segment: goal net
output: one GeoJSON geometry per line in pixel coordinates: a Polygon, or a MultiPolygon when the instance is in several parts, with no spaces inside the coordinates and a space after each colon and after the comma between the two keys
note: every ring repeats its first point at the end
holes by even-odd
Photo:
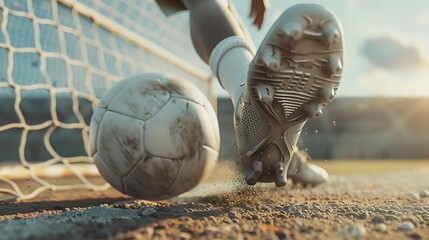
{"type": "Polygon", "coordinates": [[[182,13],[166,18],[153,0],[0,0],[0,201],[11,198],[25,199],[33,197],[46,190],[64,190],[80,188],[95,190],[103,190],[109,187],[104,181],[97,181],[92,177],[99,175],[89,155],[88,126],[93,111],[102,95],[116,82],[127,76],[148,71],[168,72],[189,80],[200,88],[214,103],[214,94],[212,88],[212,77],[208,67],[197,57],[189,38],[188,14],[182,13]]]}

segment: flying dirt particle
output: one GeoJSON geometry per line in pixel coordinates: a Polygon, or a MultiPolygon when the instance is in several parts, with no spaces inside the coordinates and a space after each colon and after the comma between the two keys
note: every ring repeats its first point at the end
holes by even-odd
{"type": "Polygon", "coordinates": [[[259,204],[262,200],[262,194],[267,191],[257,186],[249,186],[242,184],[237,184],[235,190],[230,192],[219,195],[213,195],[205,197],[200,197],[194,201],[200,202],[206,204],[211,204],[216,207],[229,207],[236,206],[240,207],[245,206],[250,207],[248,206],[259,204]]]}

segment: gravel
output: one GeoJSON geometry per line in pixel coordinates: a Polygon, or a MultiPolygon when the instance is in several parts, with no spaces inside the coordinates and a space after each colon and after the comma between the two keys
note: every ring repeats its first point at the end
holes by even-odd
{"type": "Polygon", "coordinates": [[[359,224],[351,224],[353,225],[349,225],[346,229],[346,231],[349,236],[354,239],[360,239],[366,235],[366,229],[363,225],[359,224]]]}
{"type": "Polygon", "coordinates": [[[371,219],[372,224],[373,223],[384,223],[385,221],[385,220],[384,216],[380,215],[377,215],[375,216],[371,219]]]}
{"type": "Polygon", "coordinates": [[[375,224],[374,229],[376,231],[382,233],[386,233],[388,230],[388,228],[386,224],[382,223],[377,223],[379,224],[375,224]]]}
{"type": "Polygon", "coordinates": [[[20,202],[0,203],[0,226],[1,238],[10,239],[125,239],[425,239],[429,234],[429,198],[410,199],[405,195],[411,191],[419,192],[429,180],[429,169],[405,173],[385,174],[381,176],[355,176],[348,178],[333,176],[329,182],[316,188],[298,188],[290,186],[283,188],[266,187],[261,185],[248,188],[240,188],[230,192],[200,195],[194,193],[163,202],[153,202],[131,199],[112,190],[100,193],[90,192],[53,193],[44,197],[20,202]],[[395,191],[390,188],[395,185],[401,185],[395,191]]]}

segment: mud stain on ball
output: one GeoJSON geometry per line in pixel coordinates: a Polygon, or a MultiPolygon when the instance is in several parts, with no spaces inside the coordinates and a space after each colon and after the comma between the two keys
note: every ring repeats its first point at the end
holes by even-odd
{"type": "Polygon", "coordinates": [[[164,85],[166,90],[171,94],[175,93],[181,95],[183,95],[184,91],[185,90],[183,86],[180,85],[175,82],[168,82],[164,85]]]}
{"type": "Polygon", "coordinates": [[[134,136],[128,136],[125,141],[125,144],[135,150],[138,150],[138,148],[140,144],[140,142],[138,138],[134,136]]]}
{"type": "Polygon", "coordinates": [[[169,190],[177,176],[181,165],[180,161],[176,161],[171,159],[161,158],[147,155],[144,161],[138,163],[134,168],[124,179],[124,181],[128,194],[148,200],[160,200],[169,198],[169,190]]]}
{"type": "Polygon", "coordinates": [[[166,94],[174,94],[172,93],[182,94],[184,91],[184,87],[176,83],[171,81],[167,81],[164,83],[159,79],[155,80],[150,80],[146,81],[146,83],[141,85],[139,91],[141,95],[146,95],[156,93],[163,92],[166,94]]]}
{"type": "Polygon", "coordinates": [[[127,136],[125,140],[118,141],[120,149],[127,161],[130,165],[134,164],[135,162],[139,160],[142,156],[137,156],[135,155],[139,155],[140,152],[139,145],[141,145],[139,138],[136,136],[127,136]]]}
{"type": "Polygon", "coordinates": [[[140,115],[139,110],[140,110],[138,105],[135,101],[134,103],[131,99],[125,102],[127,106],[132,112],[134,116],[138,116],[140,115]]]}
{"type": "Polygon", "coordinates": [[[166,91],[162,85],[163,85],[160,81],[159,79],[155,80],[146,80],[143,85],[143,83],[140,85],[139,90],[140,95],[144,96],[149,95],[151,95],[155,93],[164,92],[168,93],[168,91],[166,91]]]}
{"type": "Polygon", "coordinates": [[[172,136],[179,136],[179,138],[173,139],[181,142],[176,143],[177,148],[177,152],[180,152],[182,156],[186,156],[191,157],[195,155],[198,151],[202,143],[202,136],[203,138],[202,128],[194,111],[188,108],[187,110],[183,110],[183,114],[177,117],[176,121],[172,121],[170,125],[170,132],[172,136]]]}
{"type": "Polygon", "coordinates": [[[145,153],[143,147],[143,140],[139,133],[134,131],[125,132],[118,126],[114,126],[109,129],[105,129],[105,133],[103,134],[106,138],[109,136],[110,141],[102,141],[104,150],[107,152],[105,161],[109,163],[114,169],[117,169],[119,175],[122,176],[128,173],[130,168],[132,168],[138,161],[144,157],[145,153]]]}

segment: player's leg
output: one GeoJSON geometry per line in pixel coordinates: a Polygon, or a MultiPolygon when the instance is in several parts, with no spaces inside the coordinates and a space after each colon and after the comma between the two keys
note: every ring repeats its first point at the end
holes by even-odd
{"type": "Polygon", "coordinates": [[[217,57],[223,58],[218,65],[212,68],[213,72],[218,78],[223,88],[228,92],[235,107],[242,93],[243,85],[247,78],[248,67],[254,56],[251,46],[246,40],[243,32],[235,17],[224,3],[219,0],[181,0],[190,12],[190,18],[191,36],[195,49],[203,61],[209,64],[210,58],[217,57]],[[226,43],[228,50],[222,53],[222,56],[213,56],[212,54],[215,48],[224,48],[226,43]]]}
{"type": "MultiPolygon", "coordinates": [[[[318,115],[321,109],[334,95],[332,86],[337,86],[339,79],[328,87],[324,82],[320,83],[312,76],[313,70],[305,69],[306,66],[294,66],[298,64],[317,66],[325,72],[329,72],[336,63],[331,63],[330,55],[322,56],[318,59],[320,44],[329,48],[325,42],[337,40],[336,49],[342,50],[341,34],[335,39],[331,39],[335,34],[327,32],[324,25],[334,26],[334,30],[340,31],[335,18],[327,10],[316,5],[300,5],[292,10],[284,17],[275,23],[262,45],[253,63],[254,54],[246,41],[238,23],[227,7],[214,0],[182,0],[186,8],[190,10],[192,39],[196,50],[205,62],[209,62],[214,74],[218,77],[222,85],[230,95],[235,109],[235,121],[236,135],[239,147],[240,162],[245,172],[247,182],[252,185],[258,181],[275,181],[277,186],[285,185],[285,175],[299,132],[309,115],[318,115]],[[294,57],[294,46],[302,43],[304,48],[309,47],[308,53],[301,56],[299,51],[294,57]],[[297,105],[291,114],[292,120],[288,115],[287,109],[293,104],[297,105]],[[323,22],[318,15],[326,17],[329,22],[323,22]],[[280,29],[282,25],[288,26],[290,29],[280,29]],[[251,75],[248,79],[248,69],[251,75]],[[304,43],[307,39],[311,43],[304,43]],[[308,113],[303,115],[303,110],[308,113]]],[[[326,175],[316,171],[305,171],[314,169],[312,164],[299,164],[300,167],[291,178],[304,184],[313,184],[313,179],[326,179],[326,175]],[[307,176],[309,172],[319,176],[307,176]]],[[[342,54],[338,61],[342,62],[342,54]]]]}
{"type": "Polygon", "coordinates": [[[236,36],[244,38],[244,35],[238,23],[235,18],[226,6],[220,2],[222,0],[182,0],[182,1],[190,13],[190,22],[191,38],[195,49],[203,61],[209,63],[210,56],[215,47],[223,40],[229,37],[236,36]]]}

